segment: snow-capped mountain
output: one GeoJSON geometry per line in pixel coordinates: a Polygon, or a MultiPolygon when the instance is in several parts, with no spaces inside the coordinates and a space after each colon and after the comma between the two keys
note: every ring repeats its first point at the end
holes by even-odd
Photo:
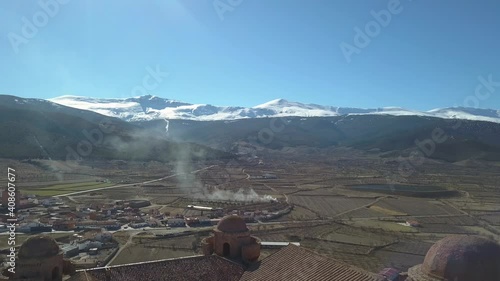
{"type": "Polygon", "coordinates": [[[206,104],[193,104],[147,95],[133,98],[115,99],[106,99],[75,96],[63,96],[54,98],[49,101],[67,106],[96,112],[108,116],[116,117],[128,121],[143,121],[159,119],[182,119],[203,121],[224,120],[231,120],[248,118],[281,117],[289,116],[308,117],[350,115],[369,115],[422,116],[452,119],[462,119],[493,122],[500,123],[500,110],[457,107],[421,111],[411,110],[395,107],[389,107],[369,109],[338,107],[306,104],[279,99],[273,100],[266,103],[249,108],[241,107],[223,107],[206,104]]]}

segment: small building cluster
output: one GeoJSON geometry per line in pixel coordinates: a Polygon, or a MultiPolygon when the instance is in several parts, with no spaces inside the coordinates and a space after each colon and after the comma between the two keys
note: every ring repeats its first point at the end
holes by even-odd
{"type": "MultiPolygon", "coordinates": [[[[104,228],[111,231],[120,229],[123,225],[128,224],[133,228],[152,227],[161,225],[161,221],[165,216],[156,210],[152,210],[146,213],[141,212],[140,208],[149,206],[150,202],[146,200],[141,200],[121,201],[114,204],[92,204],[84,206],[71,206],[65,205],[59,198],[50,198],[42,200],[32,207],[18,210],[16,215],[18,223],[16,228],[18,232],[31,233],[38,233],[56,231],[85,230],[88,229],[99,229],[104,228]]],[[[0,232],[8,230],[5,227],[10,216],[2,215],[0,218],[0,232]]]]}
{"type": "MultiPolygon", "coordinates": [[[[229,215],[237,215],[243,218],[244,222],[251,223],[261,221],[267,221],[278,218],[290,212],[294,206],[287,203],[277,201],[277,200],[273,198],[266,202],[262,202],[250,203],[223,208],[218,208],[202,206],[190,205],[187,206],[186,211],[183,215],[178,215],[169,219],[167,223],[170,226],[179,226],[179,219],[184,219],[185,225],[194,226],[201,226],[214,225],[218,223],[222,217],[229,215]]],[[[217,201],[208,202],[206,203],[217,204],[217,201]]]]}

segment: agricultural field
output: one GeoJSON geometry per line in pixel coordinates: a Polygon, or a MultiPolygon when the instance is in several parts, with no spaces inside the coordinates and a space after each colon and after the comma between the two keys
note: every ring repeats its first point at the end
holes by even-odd
{"type": "Polygon", "coordinates": [[[379,220],[372,220],[361,219],[349,221],[349,225],[356,227],[366,228],[373,229],[381,230],[387,233],[417,233],[418,229],[407,226],[401,224],[402,221],[399,222],[379,220]]]}
{"type": "Polygon", "coordinates": [[[471,229],[466,227],[449,224],[428,224],[418,229],[420,232],[425,233],[430,233],[451,234],[477,234],[477,231],[475,231],[471,229]]]}
{"type": "MultiPolygon", "coordinates": [[[[415,265],[420,264],[424,261],[425,255],[421,255],[413,253],[405,253],[390,251],[384,249],[378,251],[373,254],[372,259],[377,261],[381,264],[383,264],[387,267],[391,267],[400,270],[405,271],[409,268],[415,265]]],[[[376,270],[381,270],[380,266],[378,269],[372,268],[372,272],[376,272],[376,270]]]]}
{"type": "MultiPolygon", "coordinates": [[[[371,207],[366,207],[357,209],[353,211],[350,211],[339,217],[341,219],[362,218],[371,218],[375,219],[380,217],[383,216],[387,216],[387,213],[380,212],[379,210],[375,210],[371,208],[374,206],[369,206],[371,207]]],[[[399,213],[390,212],[392,213],[389,215],[399,215],[399,213]]]]}
{"type": "Polygon", "coordinates": [[[157,238],[153,235],[150,235],[146,233],[140,233],[132,237],[122,234],[115,234],[115,235],[123,246],[121,250],[111,262],[111,265],[116,265],[137,262],[182,257],[195,255],[199,255],[201,250],[199,246],[202,236],[198,234],[168,238],[157,238]]]}
{"type": "Polygon", "coordinates": [[[291,212],[283,216],[276,219],[275,221],[307,221],[317,219],[319,218],[317,214],[300,206],[296,205],[295,205],[291,212]]]}
{"type": "Polygon", "coordinates": [[[424,199],[410,198],[401,197],[397,198],[385,198],[373,205],[380,208],[410,215],[411,216],[425,216],[448,215],[457,215],[462,214],[461,212],[444,204],[437,202],[430,203],[430,201],[424,199]]]}
{"type": "MultiPolygon", "coordinates": [[[[475,175],[471,173],[469,168],[448,163],[432,162],[417,168],[414,174],[405,179],[405,185],[440,186],[460,192],[460,196],[443,198],[418,198],[395,194],[384,194],[360,190],[351,190],[347,186],[382,184],[386,181],[385,176],[395,172],[395,167],[390,163],[391,159],[381,159],[372,155],[360,155],[352,151],[321,155],[283,155],[276,152],[265,153],[262,165],[245,164],[225,169],[223,163],[215,162],[189,163],[189,170],[208,168],[190,176],[176,177],[176,163],[118,161],[88,162],[80,163],[81,167],[65,171],[65,182],[60,182],[55,175],[45,177],[39,184],[34,181],[24,182],[23,193],[34,193],[40,196],[52,196],[67,193],[130,183],[130,186],[105,189],[94,192],[62,197],[66,205],[77,206],[99,203],[111,203],[117,200],[143,199],[151,200],[152,206],[140,209],[145,213],[152,207],[170,215],[200,216],[200,211],[186,209],[186,205],[198,205],[245,211],[264,210],[273,211],[273,207],[294,206],[291,212],[270,221],[248,224],[252,234],[264,241],[300,242],[301,246],[344,262],[375,272],[387,266],[404,269],[421,262],[431,244],[439,239],[451,234],[477,234],[498,239],[500,232],[500,196],[496,195],[495,185],[500,178],[489,170],[484,170],[487,176],[481,170],[475,175]],[[258,195],[271,195],[279,199],[279,203],[261,202],[240,202],[227,200],[195,199],[190,192],[194,186],[233,191],[251,186],[258,195]],[[411,227],[404,224],[408,220],[416,220],[422,227],[411,227]],[[265,179],[257,177],[267,173],[276,175],[276,179],[265,179]],[[96,182],[95,179],[110,179],[109,183],[96,182]],[[142,184],[146,181],[167,177],[163,180],[142,184]]],[[[200,254],[200,240],[210,234],[203,229],[200,233],[177,237],[163,237],[159,239],[151,233],[139,233],[143,230],[116,231],[113,235],[122,247],[110,265],[188,256],[200,254]]],[[[25,176],[35,180],[37,173],[48,173],[51,162],[44,160],[35,165],[24,163],[18,166],[28,170],[25,176]]],[[[277,249],[263,249],[261,258],[271,254],[277,249]]],[[[178,231],[162,228],[154,231],[178,231]]],[[[283,148],[286,152],[294,148],[283,148]]],[[[60,162],[59,169],[65,169],[60,162]]]]}
{"type": "Polygon", "coordinates": [[[488,213],[478,216],[479,219],[484,220],[493,225],[498,226],[500,225],[500,213],[488,213]]]}
{"type": "Polygon", "coordinates": [[[352,198],[333,196],[328,197],[322,196],[312,196],[292,195],[288,195],[292,203],[307,209],[316,213],[323,217],[332,217],[340,214],[357,208],[361,208],[371,204],[375,201],[371,199],[359,198],[352,198]]]}
{"type": "Polygon", "coordinates": [[[90,190],[99,188],[108,187],[114,185],[110,183],[96,182],[83,182],[81,183],[59,184],[46,187],[35,188],[31,187],[23,188],[22,191],[27,194],[34,194],[40,196],[46,197],[51,196],[55,196],[68,193],[80,191],[90,190]]]}
{"type": "Polygon", "coordinates": [[[410,185],[401,185],[373,184],[363,185],[352,185],[348,186],[349,189],[358,191],[367,192],[406,196],[415,197],[426,197],[431,198],[446,197],[451,197],[460,195],[456,190],[447,189],[443,187],[437,186],[410,185]]]}
{"type": "Polygon", "coordinates": [[[438,217],[434,216],[428,217],[414,218],[412,219],[417,220],[417,221],[425,226],[433,224],[447,224],[452,225],[469,226],[473,226],[478,224],[477,220],[470,216],[464,215],[457,215],[455,216],[448,216],[438,217]]]}
{"type": "Polygon", "coordinates": [[[255,235],[259,237],[264,241],[296,241],[300,242],[302,246],[322,254],[324,254],[336,259],[356,265],[369,270],[377,269],[381,264],[373,254],[379,249],[398,243],[401,238],[396,234],[389,234],[381,230],[335,223],[333,224],[325,224],[319,225],[305,224],[298,227],[290,227],[283,229],[260,231],[256,231],[255,235]]]}
{"type": "Polygon", "coordinates": [[[380,206],[376,205],[374,205],[369,207],[370,210],[378,213],[383,215],[390,216],[406,216],[409,214],[390,209],[384,208],[380,206]]]}

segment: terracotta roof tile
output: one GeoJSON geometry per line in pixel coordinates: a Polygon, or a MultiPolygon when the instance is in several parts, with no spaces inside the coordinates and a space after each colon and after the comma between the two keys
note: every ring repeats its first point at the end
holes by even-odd
{"type": "Polygon", "coordinates": [[[252,265],[244,271],[244,266],[215,255],[209,256],[202,256],[156,261],[92,269],[80,271],[67,281],[93,281],[97,280],[122,281],[131,281],[150,280],[161,281],[165,280],[176,281],[282,281],[382,281],[383,277],[346,264],[342,262],[320,255],[301,247],[291,244],[257,263],[252,265]]]}
{"type": "Polygon", "coordinates": [[[243,266],[223,258],[214,255],[212,256],[201,256],[185,258],[166,260],[146,262],[126,265],[112,266],[105,268],[96,268],[78,272],[77,274],[71,277],[68,281],[84,281],[88,280],[117,281],[138,281],[143,280],[166,281],[238,281],[243,272],[243,266]]]}
{"type": "Polygon", "coordinates": [[[290,245],[269,256],[263,260],[247,269],[239,281],[266,281],[270,280],[277,281],[312,281],[382,281],[383,277],[346,264],[342,262],[322,256],[304,248],[290,244],[290,245]]]}

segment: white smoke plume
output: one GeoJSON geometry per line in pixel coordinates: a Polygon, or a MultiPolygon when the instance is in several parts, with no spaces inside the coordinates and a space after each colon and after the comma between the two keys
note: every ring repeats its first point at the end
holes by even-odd
{"type": "Polygon", "coordinates": [[[258,194],[251,188],[241,188],[237,191],[229,190],[224,190],[216,188],[209,190],[203,186],[199,191],[193,194],[195,198],[202,199],[214,200],[229,201],[254,202],[263,202],[276,201],[276,198],[269,195],[264,195],[262,196],[258,194]]]}
{"type": "MultiPolygon", "coordinates": [[[[193,171],[197,169],[192,163],[191,156],[196,153],[195,148],[186,145],[175,151],[176,157],[175,170],[178,187],[185,191],[188,195],[190,197],[198,199],[210,200],[231,201],[256,202],[263,202],[276,201],[277,199],[269,195],[259,195],[251,188],[241,188],[237,191],[225,189],[221,189],[215,186],[208,186],[202,183],[193,171]]],[[[221,173],[226,173],[229,179],[228,171],[223,169],[221,173]]],[[[168,134],[168,120],[164,119],[167,123],[166,129],[168,134]]]]}
{"type": "Polygon", "coordinates": [[[166,128],[165,126],[166,134],[167,138],[169,135],[169,120],[165,119],[164,120],[166,123],[166,128]]]}

